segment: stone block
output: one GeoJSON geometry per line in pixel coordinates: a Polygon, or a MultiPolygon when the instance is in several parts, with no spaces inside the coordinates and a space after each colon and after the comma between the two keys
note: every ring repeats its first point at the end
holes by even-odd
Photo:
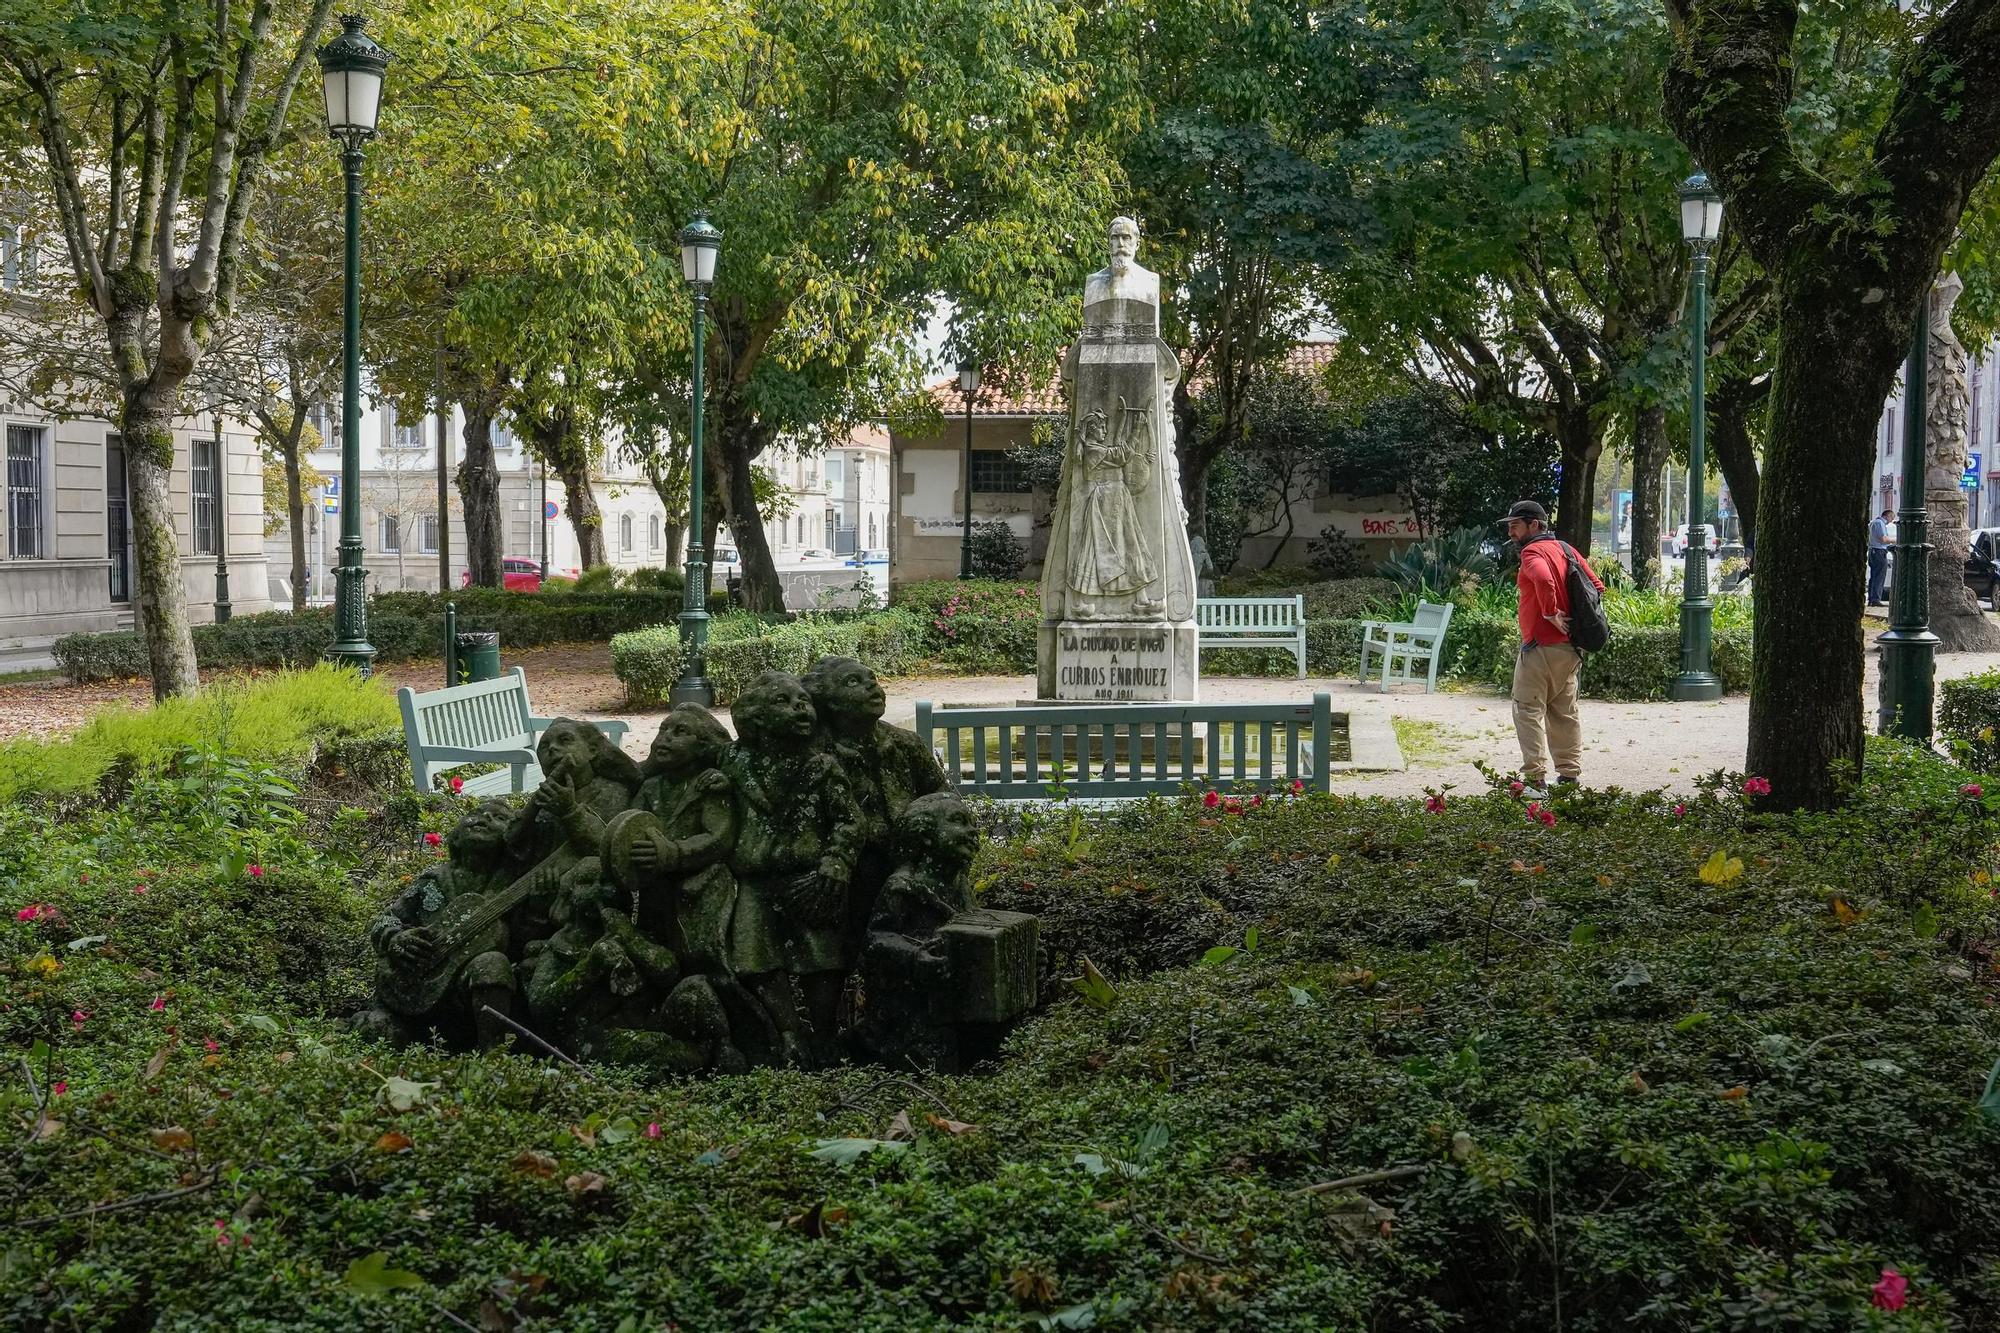
{"type": "Polygon", "coordinates": [[[991,909],[976,909],[956,914],[938,930],[948,964],[954,998],[951,1016],[957,1022],[1005,1023],[1032,1011],[1037,997],[1038,919],[1032,915],[991,909]]]}

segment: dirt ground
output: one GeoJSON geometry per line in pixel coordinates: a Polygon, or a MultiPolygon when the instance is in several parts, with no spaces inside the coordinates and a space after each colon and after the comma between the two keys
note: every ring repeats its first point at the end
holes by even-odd
{"type": "MultiPolygon", "coordinates": [[[[1202,680],[1203,699],[1218,702],[1294,699],[1320,690],[1332,693],[1336,711],[1388,714],[1408,765],[1403,771],[1356,773],[1336,780],[1340,790],[1390,795],[1419,793],[1432,788],[1474,789],[1481,783],[1476,760],[1506,771],[1519,763],[1506,696],[1479,687],[1445,688],[1428,695],[1418,686],[1398,686],[1390,695],[1350,679],[1210,678],[1202,680]]],[[[1696,778],[1718,769],[1740,770],[1744,763],[1748,700],[1733,695],[1710,704],[1583,702],[1587,784],[1632,789],[1689,788],[1696,778]]],[[[537,714],[624,718],[633,725],[626,748],[641,757],[665,710],[631,708],[610,667],[608,646],[598,644],[552,646],[505,654],[504,663],[524,668],[537,714]]],[[[132,681],[77,687],[54,678],[0,684],[0,737],[52,735],[77,728],[96,712],[113,706],[144,707],[151,699],[147,682],[132,681]]],[[[889,721],[907,726],[919,698],[943,704],[1007,704],[1034,695],[1031,677],[916,677],[887,682],[889,721]]],[[[387,664],[376,673],[392,685],[435,689],[441,682],[441,662],[387,664]]],[[[2000,666],[2000,654],[1953,654],[1938,659],[1938,678],[1948,679],[2000,666]]],[[[1878,667],[1871,653],[1864,689],[1872,720],[1878,667]]]]}

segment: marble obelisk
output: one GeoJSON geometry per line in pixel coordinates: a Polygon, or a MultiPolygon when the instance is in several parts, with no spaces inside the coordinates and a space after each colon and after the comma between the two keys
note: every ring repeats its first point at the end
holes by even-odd
{"type": "Polygon", "coordinates": [[[1038,699],[1069,701],[1193,701],[1197,696],[1198,667],[1195,575],[1179,481],[1170,393],[1181,374],[1176,354],[1160,338],[1160,279],[1137,263],[1139,229],[1133,218],[1119,217],[1110,225],[1110,265],[1087,279],[1082,335],[1064,357],[1071,419],[1042,577],[1038,657],[1038,699]]]}

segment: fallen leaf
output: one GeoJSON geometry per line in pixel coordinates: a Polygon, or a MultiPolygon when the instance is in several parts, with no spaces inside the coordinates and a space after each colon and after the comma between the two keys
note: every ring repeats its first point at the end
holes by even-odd
{"type": "Polygon", "coordinates": [[[585,1195],[602,1193],[607,1183],[606,1177],[597,1172],[588,1170],[569,1176],[565,1180],[565,1186],[572,1196],[580,1197],[585,1195]]]}
{"type": "Polygon", "coordinates": [[[415,1145],[410,1137],[398,1131],[389,1131],[380,1135],[373,1145],[374,1151],[384,1154],[396,1154],[410,1150],[415,1145]]]}
{"type": "Polygon", "coordinates": [[[401,1112],[410,1110],[424,1101],[427,1091],[440,1086],[438,1082],[419,1082],[392,1075],[384,1081],[381,1095],[394,1110],[401,1112]]]}
{"type": "Polygon", "coordinates": [[[927,1113],[925,1119],[929,1125],[952,1136],[957,1136],[976,1131],[980,1127],[976,1125],[927,1113]]]}
{"type": "Polygon", "coordinates": [[[1600,873],[1595,876],[1597,884],[1601,887],[1609,888],[1614,884],[1611,875],[1600,873]]]}
{"type": "Polygon", "coordinates": [[[915,1138],[914,1128],[906,1109],[898,1112],[883,1137],[892,1141],[908,1141],[915,1138]]]}
{"type": "Polygon", "coordinates": [[[510,1164],[513,1169],[543,1178],[551,1178],[557,1168],[557,1160],[552,1155],[536,1150],[523,1150],[514,1157],[510,1164]]]}
{"type": "Polygon", "coordinates": [[[144,1067],[142,1074],[142,1081],[149,1082],[158,1078],[163,1071],[177,1043],[171,1041],[157,1050],[144,1067]]]}
{"type": "Polygon", "coordinates": [[[1639,1071],[1634,1071],[1630,1078],[1630,1083],[1634,1093],[1645,1094],[1651,1090],[1639,1071]]]}
{"type": "Polygon", "coordinates": [[[44,1115],[37,1125],[32,1139],[44,1141],[55,1139],[63,1133],[64,1126],[62,1121],[54,1117],[44,1115]]]}
{"type": "Polygon", "coordinates": [[[1698,874],[1703,883],[1719,887],[1732,883],[1743,875],[1743,864],[1740,858],[1729,856],[1724,850],[1718,849],[1699,867],[1698,874]]]}
{"type": "Polygon", "coordinates": [[[1748,1093],[1747,1087],[1738,1085],[1719,1093],[1720,1097],[1725,1100],[1740,1100],[1746,1098],[1748,1093]]]}
{"type": "Polygon", "coordinates": [[[1835,896],[1832,901],[1832,910],[1837,921],[1842,927],[1852,925],[1866,914],[1856,909],[1841,896],[1835,896]]]}
{"type": "Polygon", "coordinates": [[[1014,1269],[1008,1280],[1009,1294],[1016,1303],[1028,1308],[1040,1309],[1048,1307],[1056,1300],[1058,1289],[1055,1280],[1050,1276],[1036,1269],[1024,1266],[1014,1269]]]}
{"type": "Polygon", "coordinates": [[[180,1151],[191,1150],[194,1145],[193,1136],[186,1128],[178,1126],[171,1126],[150,1131],[149,1136],[156,1147],[164,1151],[180,1151]]]}
{"type": "Polygon", "coordinates": [[[413,1272],[388,1268],[386,1252],[375,1251],[351,1263],[346,1271],[344,1282],[349,1291],[361,1296],[379,1296],[399,1288],[416,1288],[425,1285],[424,1280],[413,1272]]]}

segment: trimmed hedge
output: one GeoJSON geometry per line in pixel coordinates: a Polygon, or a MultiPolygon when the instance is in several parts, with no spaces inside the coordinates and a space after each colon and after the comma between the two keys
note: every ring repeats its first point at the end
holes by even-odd
{"type": "MultiPolygon", "coordinates": [[[[726,631],[709,642],[705,669],[719,704],[728,704],[765,669],[800,673],[820,656],[855,656],[884,677],[906,674],[922,660],[922,624],[909,612],[893,609],[861,617],[807,614],[787,622],[761,623],[749,617],[724,617],[715,622],[726,631]]],[[[663,705],[683,663],[678,627],[662,625],[616,635],[611,644],[613,667],[634,705],[663,705]]]]}
{"type": "Polygon", "coordinates": [[[1937,731],[1939,738],[1959,753],[1959,761],[1982,772],[2000,771],[2000,715],[2000,670],[1942,682],[1937,731]]]}
{"type": "MultiPolygon", "coordinates": [[[[1640,701],[1665,699],[1668,685],[1680,669],[1680,634],[1677,627],[1623,625],[1613,622],[1611,640],[1605,649],[1585,656],[1580,685],[1582,695],[1602,699],[1640,701]]],[[[1446,639],[1447,660],[1454,675],[1487,682],[1503,688],[1510,685],[1520,637],[1516,620],[1461,611],[1454,615],[1446,639]]],[[[1727,693],[1746,692],[1750,687],[1752,630],[1743,626],[1717,627],[1713,631],[1712,666],[1727,693]]]]}
{"type": "MultiPolygon", "coordinates": [[[[456,604],[460,631],[498,631],[503,648],[526,648],[550,643],[603,641],[620,632],[670,619],[679,608],[679,591],[662,588],[650,591],[613,591],[589,593],[521,593],[487,589],[458,589],[448,598],[435,593],[401,592],[377,594],[369,599],[368,636],[381,663],[441,656],[446,600],[456,604]]],[[[278,611],[238,617],[226,623],[194,626],[193,634],[197,663],[202,668],[279,668],[307,666],[323,657],[334,638],[333,610],[324,606],[301,613],[278,611]]],[[[134,631],[62,636],[52,647],[58,664],[73,683],[146,677],[150,672],[142,637],[134,631]]]]}

